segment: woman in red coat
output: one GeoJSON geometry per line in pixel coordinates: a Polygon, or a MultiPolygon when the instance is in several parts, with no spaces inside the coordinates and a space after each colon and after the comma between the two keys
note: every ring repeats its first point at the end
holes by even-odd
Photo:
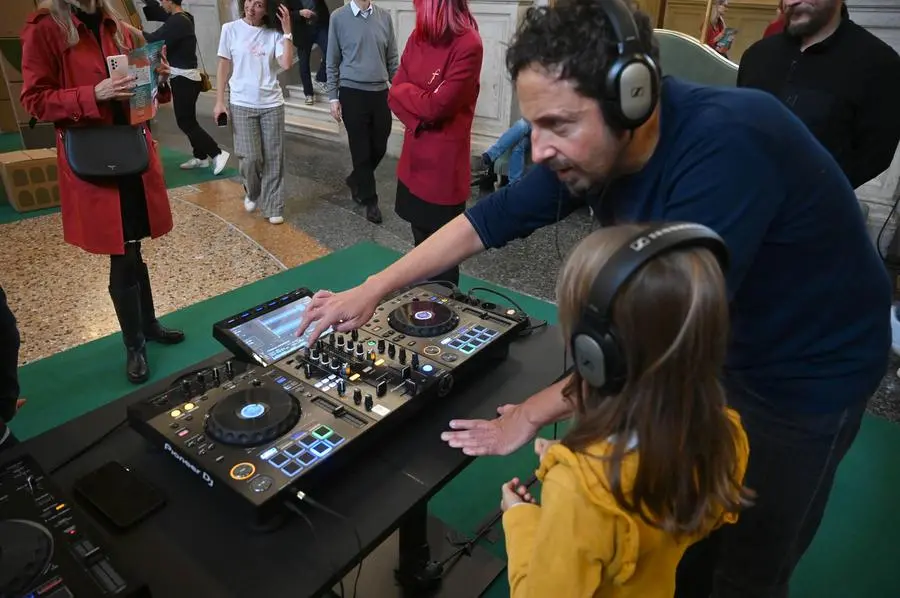
{"type": "MultiPolygon", "coordinates": [[[[398,170],[398,182],[395,212],[411,225],[414,243],[418,245],[445,224],[464,211],[466,202],[470,195],[470,136],[478,94],[483,48],[475,19],[469,11],[466,0],[415,0],[416,26],[408,40],[389,93],[389,107],[406,128],[398,170]]],[[[431,280],[459,283],[459,267],[434,276],[431,280]]]]}
{"type": "MultiPolygon", "coordinates": [[[[67,242],[91,253],[111,255],[109,290],[119,321],[127,353],[126,372],[132,382],[141,383],[149,377],[145,346],[146,339],[170,345],[184,340],[182,331],[166,329],[156,320],[147,267],[141,257],[140,240],[147,237],[157,238],[169,232],[173,225],[161,164],[148,128],[143,130],[150,157],[149,168],[141,175],[86,181],[75,175],[67,162],[63,139],[65,128],[128,124],[127,105],[134,84],[131,78],[112,80],[109,76],[105,57],[127,53],[136,46],[105,0],[46,0],[29,17],[21,36],[23,47],[22,63],[23,83],[21,102],[30,113],[40,120],[54,122],[57,129],[58,172],[64,237],[67,242]]],[[[171,96],[166,87],[159,94],[160,101],[168,101],[171,96]]]]}

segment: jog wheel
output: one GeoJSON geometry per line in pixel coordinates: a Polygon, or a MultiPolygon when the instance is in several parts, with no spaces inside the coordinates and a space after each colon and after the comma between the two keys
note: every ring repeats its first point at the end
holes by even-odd
{"type": "Polygon", "coordinates": [[[436,302],[424,300],[415,300],[396,308],[388,315],[388,324],[396,331],[409,336],[422,337],[433,337],[442,335],[455,329],[459,322],[459,317],[457,313],[445,305],[436,302]]]}
{"type": "Polygon", "coordinates": [[[251,447],[275,440],[291,430],[299,421],[301,414],[300,403],[284,390],[261,387],[252,387],[238,390],[219,401],[208,412],[205,424],[206,432],[214,440],[227,445],[251,447]]]}
{"type": "Polygon", "coordinates": [[[0,596],[21,596],[30,590],[49,566],[54,552],[54,541],[52,535],[44,526],[32,521],[17,519],[0,521],[0,596]]]}

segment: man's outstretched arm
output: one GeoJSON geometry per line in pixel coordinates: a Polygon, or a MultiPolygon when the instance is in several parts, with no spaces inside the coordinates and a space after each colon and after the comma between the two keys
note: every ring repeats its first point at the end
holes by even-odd
{"type": "Polygon", "coordinates": [[[451,420],[450,425],[451,431],[442,432],[442,439],[451,447],[461,449],[467,455],[473,456],[490,455],[507,455],[525,444],[535,436],[542,427],[569,417],[572,412],[571,406],[561,393],[571,379],[571,375],[530,397],[522,403],[501,406],[498,410],[499,417],[492,420],[451,420]]]}

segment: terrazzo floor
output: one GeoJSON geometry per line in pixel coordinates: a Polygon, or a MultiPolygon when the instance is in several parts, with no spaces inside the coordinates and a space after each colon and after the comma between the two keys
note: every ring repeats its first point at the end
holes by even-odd
{"type": "MultiPolygon", "coordinates": [[[[176,223],[175,231],[162,239],[145,243],[144,253],[154,281],[158,311],[163,314],[364,240],[370,240],[404,253],[412,247],[408,225],[393,213],[396,160],[386,157],[376,174],[384,223],[376,226],[365,220],[362,208],[352,201],[343,180],[350,170],[347,145],[288,135],[286,139],[286,225],[274,226],[242,209],[243,187],[234,180],[222,180],[170,191],[176,223]]],[[[118,330],[106,290],[108,267],[106,257],[92,256],[63,244],[58,214],[0,227],[0,279],[14,306],[23,331],[23,363],[118,330]]],[[[594,226],[586,210],[502,248],[470,259],[462,267],[462,272],[552,302],[557,271],[568,250],[594,226]]],[[[900,359],[895,357],[870,405],[870,413],[900,423],[900,380],[896,375],[900,359]]],[[[161,110],[153,132],[163,145],[188,153],[190,149],[168,110],[161,110]]],[[[229,130],[207,128],[224,149],[231,149],[229,130]]]]}
{"type": "MultiPolygon", "coordinates": [[[[118,323],[107,291],[109,260],[106,256],[92,255],[63,242],[60,217],[58,213],[0,226],[0,263],[4,264],[0,279],[17,318],[22,338],[20,360],[23,364],[117,331],[118,323]]],[[[280,227],[276,234],[257,234],[265,243],[265,247],[237,226],[191,201],[201,197],[227,214],[227,200],[234,197],[235,186],[239,198],[233,202],[239,206],[242,195],[240,184],[226,181],[170,190],[175,227],[171,233],[157,240],[145,240],[141,251],[150,269],[157,314],[161,315],[250,283],[324,254],[326,250],[292,227],[280,227]],[[301,248],[308,255],[305,259],[293,248],[301,248]]],[[[251,222],[248,231],[255,232],[251,222]]]]}

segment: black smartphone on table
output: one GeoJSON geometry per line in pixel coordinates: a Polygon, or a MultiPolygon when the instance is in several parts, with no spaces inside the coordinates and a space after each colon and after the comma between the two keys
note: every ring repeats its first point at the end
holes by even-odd
{"type": "Polygon", "coordinates": [[[118,530],[126,530],[138,524],[166,505],[166,497],[162,492],[123,464],[114,461],[107,463],[77,480],[72,488],[76,498],[118,530]]]}

